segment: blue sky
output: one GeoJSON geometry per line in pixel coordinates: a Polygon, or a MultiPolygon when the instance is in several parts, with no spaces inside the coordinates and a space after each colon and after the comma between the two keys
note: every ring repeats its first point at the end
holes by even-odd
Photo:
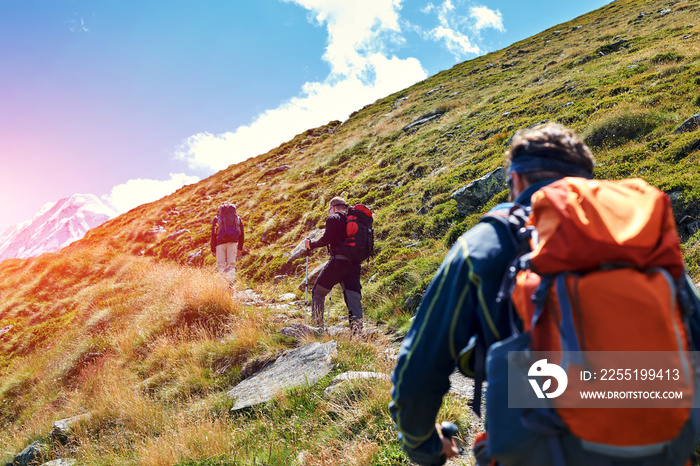
{"type": "Polygon", "coordinates": [[[335,119],[344,120],[351,112],[461,62],[494,51],[609,3],[601,0],[582,0],[577,2],[485,0],[0,0],[0,234],[8,226],[28,220],[43,205],[77,193],[96,194],[121,212],[159,198],[242,160],[263,153],[305,130],[335,119]]]}

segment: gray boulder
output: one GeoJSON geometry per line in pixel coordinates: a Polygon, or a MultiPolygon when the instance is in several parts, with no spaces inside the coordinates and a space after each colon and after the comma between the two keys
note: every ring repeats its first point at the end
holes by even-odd
{"type": "Polygon", "coordinates": [[[167,236],[166,240],[172,240],[176,239],[181,236],[185,234],[190,232],[190,230],[186,229],[181,229],[167,236]]]}
{"type": "Polygon", "coordinates": [[[688,224],[688,231],[692,236],[700,230],[700,221],[696,221],[688,224]]]}
{"type": "MultiPolygon", "coordinates": [[[[315,268],[309,272],[308,278],[309,292],[310,294],[311,290],[323,268],[325,267],[326,263],[323,263],[315,268]]],[[[298,286],[299,291],[306,291],[307,282],[307,278],[306,276],[298,286]]],[[[310,296],[309,299],[310,301],[310,296]]]]}
{"type": "MultiPolygon", "coordinates": [[[[291,252],[287,260],[288,263],[291,263],[295,260],[299,258],[304,257],[305,253],[305,238],[298,243],[298,244],[291,252]]],[[[313,241],[320,239],[323,235],[326,229],[314,229],[307,237],[313,241]]]]}
{"type": "Polygon", "coordinates": [[[685,132],[690,132],[694,131],[700,127],[700,114],[696,114],[685,121],[674,131],[674,134],[677,134],[685,132]]]}
{"type": "Polygon", "coordinates": [[[437,111],[426,114],[417,120],[404,127],[402,130],[406,132],[410,132],[411,130],[415,130],[417,127],[425,124],[442,116],[444,112],[437,111]]]}
{"type": "Polygon", "coordinates": [[[258,373],[246,379],[227,392],[228,396],[236,401],[231,411],[238,410],[268,401],[283,390],[305,385],[312,385],[329,373],[333,367],[332,359],[337,356],[337,341],[330,341],[323,344],[315,342],[287,352],[272,364],[266,367],[258,373]]]}
{"type": "Polygon", "coordinates": [[[27,466],[37,464],[41,457],[47,450],[48,448],[46,444],[39,441],[35,441],[27,447],[14,458],[10,465],[15,466],[27,466]]]}
{"type": "Polygon", "coordinates": [[[271,176],[282,172],[290,169],[291,167],[287,165],[282,165],[277,167],[270,169],[265,172],[263,176],[271,176]]]}
{"type": "Polygon", "coordinates": [[[70,459],[62,459],[51,461],[47,463],[40,463],[42,456],[49,452],[51,445],[57,442],[61,444],[66,444],[70,438],[71,432],[75,424],[83,420],[89,419],[92,415],[90,412],[76,416],[60,420],[54,422],[52,431],[50,435],[34,442],[27,447],[14,458],[11,463],[8,463],[9,466],[25,466],[41,464],[46,465],[68,465],[75,464],[75,461],[70,459]]]}
{"type": "Polygon", "coordinates": [[[497,194],[507,188],[506,175],[506,171],[502,166],[465,186],[458,189],[452,193],[451,198],[457,201],[458,212],[463,215],[475,212],[490,200],[497,194]]]}
{"type": "Polygon", "coordinates": [[[74,426],[78,423],[82,421],[88,420],[92,417],[92,413],[88,412],[83,414],[60,420],[53,422],[53,429],[51,434],[52,438],[53,438],[65,441],[69,436],[74,426]]]}

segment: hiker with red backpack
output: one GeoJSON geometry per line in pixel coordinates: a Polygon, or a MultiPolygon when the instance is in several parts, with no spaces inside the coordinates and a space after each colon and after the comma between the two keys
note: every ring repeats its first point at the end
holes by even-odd
{"type": "Polygon", "coordinates": [[[551,123],[515,134],[505,158],[511,202],[496,206],[454,244],[429,286],[400,349],[392,380],[392,402],[389,407],[406,454],[419,464],[438,465],[459,453],[453,441],[435,422],[443,397],[450,388],[449,377],[456,367],[476,380],[472,408],[480,416],[482,382],[487,380],[485,433],[479,435],[473,449],[478,465],[582,466],[587,465],[686,465],[700,436],[700,391],[695,344],[700,336],[700,297],[685,273],[668,196],[640,180],[607,181],[591,180],[594,161],[590,150],[575,133],[557,124],[551,123]],[[613,394],[615,399],[586,404],[583,393],[613,394]],[[646,399],[665,390],[683,398],[672,402],[646,399]]]}
{"type": "Polygon", "coordinates": [[[212,254],[216,257],[217,261],[218,270],[228,281],[232,289],[234,285],[236,259],[241,256],[243,250],[244,236],[243,223],[241,217],[237,214],[236,205],[227,202],[221,205],[217,214],[212,220],[212,225],[210,243],[210,247],[212,254]]]}
{"type": "Polygon", "coordinates": [[[363,309],[361,299],[361,262],[370,256],[373,250],[372,211],[364,205],[358,205],[350,209],[342,197],[334,197],[329,204],[330,215],[326,218],[324,235],[315,242],[307,238],[304,243],[308,253],[313,248],[329,247],[331,257],[319,275],[312,291],[311,311],[311,322],[313,326],[323,327],[325,299],[335,284],[341,285],[345,302],[347,306],[351,335],[356,338],[363,334],[363,309]]]}

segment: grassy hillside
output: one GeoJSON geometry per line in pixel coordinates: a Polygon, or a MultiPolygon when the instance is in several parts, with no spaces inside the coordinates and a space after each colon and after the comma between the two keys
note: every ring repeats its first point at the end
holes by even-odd
{"type": "MultiPolygon", "coordinates": [[[[596,178],[642,177],[671,195],[688,268],[695,281],[700,280],[700,235],[693,229],[700,217],[700,129],[675,132],[686,119],[700,113],[700,2],[621,0],[501,50],[461,64],[356,111],[348,120],[309,130],[272,151],[231,167],[154,203],[137,208],[89,232],[86,238],[55,254],[0,263],[0,351],[0,461],[8,461],[28,444],[47,435],[54,420],[91,412],[91,416],[79,425],[74,443],[46,452],[47,459],[68,455],[85,464],[404,464],[387,412],[390,384],[384,381],[363,382],[329,398],[322,394],[329,381],[280,396],[272,404],[231,415],[223,392],[298,342],[277,333],[283,325],[303,319],[303,307],[280,310],[271,303],[282,293],[296,291],[305,271],[302,259],[288,263],[286,254],[325,219],[328,200],[337,195],[374,207],[377,256],[363,268],[363,298],[367,320],[381,331],[369,341],[355,344],[340,335],[337,370],[392,370],[392,355],[417,302],[450,245],[492,205],[507,198],[506,190],[468,216],[460,215],[450,193],[502,165],[504,151],[513,132],[543,121],[558,121],[582,133],[597,158],[596,178]],[[222,201],[235,201],[246,225],[246,256],[240,260],[236,279],[264,296],[268,304],[252,306],[232,297],[216,274],[208,243],[211,220],[222,201]],[[288,276],[274,284],[274,276],[288,276]]],[[[472,424],[463,399],[450,399],[440,416],[458,421],[466,433],[472,424]]],[[[336,293],[329,323],[343,322],[345,313],[336,293]]],[[[311,259],[310,268],[327,258],[320,250],[311,259]]]]}

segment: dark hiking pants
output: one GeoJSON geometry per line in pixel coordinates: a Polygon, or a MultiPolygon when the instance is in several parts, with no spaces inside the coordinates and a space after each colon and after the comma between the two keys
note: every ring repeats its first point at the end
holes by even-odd
{"type": "Polygon", "coordinates": [[[334,285],[340,284],[342,288],[345,302],[348,308],[350,328],[353,334],[361,333],[362,327],[363,310],[361,301],[360,264],[343,259],[333,257],[326,265],[319,275],[312,292],[312,326],[323,327],[323,317],[326,297],[330,292],[334,285]]]}

